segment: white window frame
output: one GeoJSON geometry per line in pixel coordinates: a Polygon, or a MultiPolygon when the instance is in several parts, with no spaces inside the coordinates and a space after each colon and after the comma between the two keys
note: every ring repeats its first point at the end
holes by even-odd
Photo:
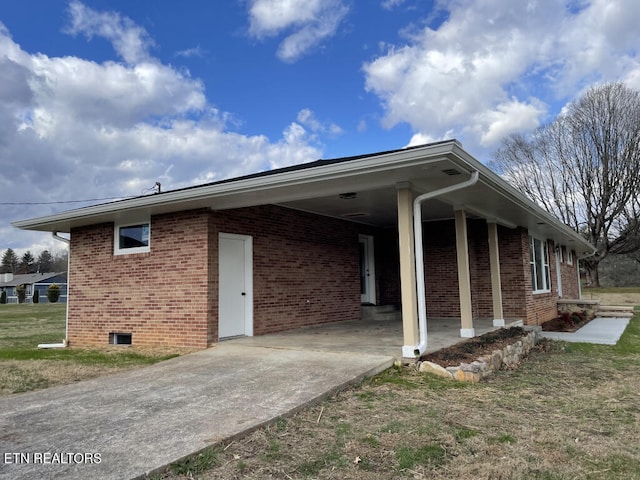
{"type": "Polygon", "coordinates": [[[121,255],[143,253],[148,253],[151,249],[151,222],[149,218],[138,221],[114,224],[114,255],[121,255]],[[120,248],[119,244],[120,240],[120,230],[123,228],[135,226],[139,226],[140,225],[148,225],[148,245],[139,247],[120,248]]]}
{"type": "Polygon", "coordinates": [[[531,276],[532,288],[534,294],[543,293],[549,293],[551,290],[551,280],[549,262],[548,242],[538,237],[529,236],[531,276]],[[542,285],[538,285],[538,271],[541,267],[543,271],[540,277],[542,281],[542,285]],[[539,248],[536,248],[536,242],[539,242],[539,248]]]}
{"type": "Polygon", "coordinates": [[[565,262],[569,265],[573,265],[574,262],[573,257],[573,250],[570,250],[568,247],[567,249],[567,262],[565,262]]]}

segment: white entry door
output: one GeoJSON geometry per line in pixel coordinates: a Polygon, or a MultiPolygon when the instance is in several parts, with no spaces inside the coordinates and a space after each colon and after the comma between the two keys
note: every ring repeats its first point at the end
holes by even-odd
{"type": "Polygon", "coordinates": [[[219,311],[218,320],[219,339],[240,336],[253,336],[253,330],[252,254],[252,236],[219,233],[219,311]]]}
{"type": "Polygon", "coordinates": [[[361,297],[361,304],[376,304],[375,274],[374,237],[367,235],[359,235],[360,251],[360,275],[361,297]]]}

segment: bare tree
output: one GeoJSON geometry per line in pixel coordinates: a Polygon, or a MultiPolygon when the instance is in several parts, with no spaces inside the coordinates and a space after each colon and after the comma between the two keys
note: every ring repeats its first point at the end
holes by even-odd
{"type": "Polygon", "coordinates": [[[612,83],[594,87],[570,105],[553,122],[538,129],[528,137],[517,134],[504,139],[501,147],[494,155],[493,165],[518,189],[580,233],[596,247],[597,255],[583,260],[591,285],[599,287],[598,263],[611,254],[627,254],[640,250],[640,94],[620,83],[612,83]]]}

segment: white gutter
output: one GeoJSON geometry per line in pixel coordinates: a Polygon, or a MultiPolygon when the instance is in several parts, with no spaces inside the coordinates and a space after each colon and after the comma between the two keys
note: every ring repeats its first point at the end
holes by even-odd
{"type": "Polygon", "coordinates": [[[479,175],[479,171],[474,171],[469,179],[463,182],[420,195],[414,199],[413,206],[414,234],[414,242],[416,269],[416,276],[418,304],[418,312],[419,344],[415,346],[403,346],[403,357],[408,358],[413,358],[421,356],[426,350],[427,346],[427,332],[426,297],[424,262],[422,230],[422,215],[421,205],[424,201],[465,188],[472,186],[478,181],[479,175]]]}
{"type": "MultiPolygon", "coordinates": [[[[67,271],[67,299],[66,308],[65,331],[65,337],[61,343],[57,344],[38,344],[38,348],[44,349],[59,348],[65,348],[68,344],[68,323],[69,317],[69,273],[70,255],[70,251],[67,256],[68,256],[67,271]]],[[[52,234],[53,238],[64,243],[68,245],[70,244],[70,240],[64,237],[59,236],[55,230],[52,234]]]]}

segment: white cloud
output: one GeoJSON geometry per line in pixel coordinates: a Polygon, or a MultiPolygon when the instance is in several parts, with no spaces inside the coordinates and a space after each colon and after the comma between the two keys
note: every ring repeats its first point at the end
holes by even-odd
{"type": "Polygon", "coordinates": [[[297,120],[304,126],[306,126],[309,130],[315,134],[322,133],[327,133],[331,136],[335,137],[344,133],[343,129],[335,123],[324,123],[318,120],[314,112],[308,109],[303,109],[298,113],[297,120]]]}
{"type": "MultiPolygon", "coordinates": [[[[55,57],[25,51],[13,40],[5,27],[0,23],[0,173],[0,203],[17,202],[43,202],[138,195],[160,180],[165,190],[221,179],[281,166],[315,160],[321,156],[312,136],[301,123],[293,123],[285,128],[281,138],[272,140],[262,135],[249,136],[230,131],[228,125],[229,114],[217,110],[207,101],[203,83],[147,54],[150,41],[145,31],[126,18],[114,13],[99,13],[75,1],[71,5],[72,31],[89,35],[101,35],[108,39],[126,63],[111,61],[98,63],[71,56],[55,57]]],[[[5,225],[14,220],[42,216],[79,205],[3,205],[0,211],[0,224],[5,225]]],[[[0,233],[0,247],[19,247],[21,241],[34,241],[34,234],[2,229],[0,233]]]]}
{"type": "Polygon", "coordinates": [[[283,62],[294,62],[335,34],[341,22],[348,12],[348,7],[340,0],[252,0],[249,9],[249,35],[259,39],[278,36],[285,33],[285,37],[281,42],[278,48],[277,55],[283,62]]]}
{"type": "Polygon", "coordinates": [[[200,57],[200,58],[205,56],[207,52],[199,46],[178,51],[175,55],[179,57],[190,58],[196,57],[200,57]]]}
{"type": "Polygon", "coordinates": [[[640,13],[640,4],[635,0],[599,0],[576,2],[569,0],[543,0],[524,2],[508,0],[458,0],[437,5],[448,13],[448,19],[436,29],[427,27],[409,37],[404,45],[386,46],[384,53],[364,66],[367,90],[379,96],[385,110],[383,125],[388,127],[407,122],[415,132],[436,140],[452,135],[465,140],[465,145],[472,150],[496,147],[502,136],[517,131],[529,130],[546,120],[552,103],[569,100],[586,85],[594,81],[629,79],[640,83],[638,48],[640,32],[633,23],[640,13]]]}
{"type": "Polygon", "coordinates": [[[122,16],[116,12],[99,12],[88,7],[78,1],[72,1],[69,5],[69,13],[72,21],[67,30],[71,35],[82,34],[90,39],[96,36],[102,37],[111,42],[118,54],[128,63],[135,63],[149,59],[148,49],[152,46],[153,42],[144,29],[136,25],[131,19],[122,16]]]}
{"type": "Polygon", "coordinates": [[[491,110],[480,114],[475,117],[475,124],[479,126],[480,143],[484,146],[490,147],[498,144],[507,135],[515,131],[532,131],[540,125],[539,119],[546,113],[546,108],[539,101],[533,100],[529,103],[521,102],[516,99],[511,99],[510,101],[501,103],[491,110]]]}
{"type": "Polygon", "coordinates": [[[382,8],[388,10],[390,10],[403,4],[406,0],[383,0],[381,3],[382,8]]]}

